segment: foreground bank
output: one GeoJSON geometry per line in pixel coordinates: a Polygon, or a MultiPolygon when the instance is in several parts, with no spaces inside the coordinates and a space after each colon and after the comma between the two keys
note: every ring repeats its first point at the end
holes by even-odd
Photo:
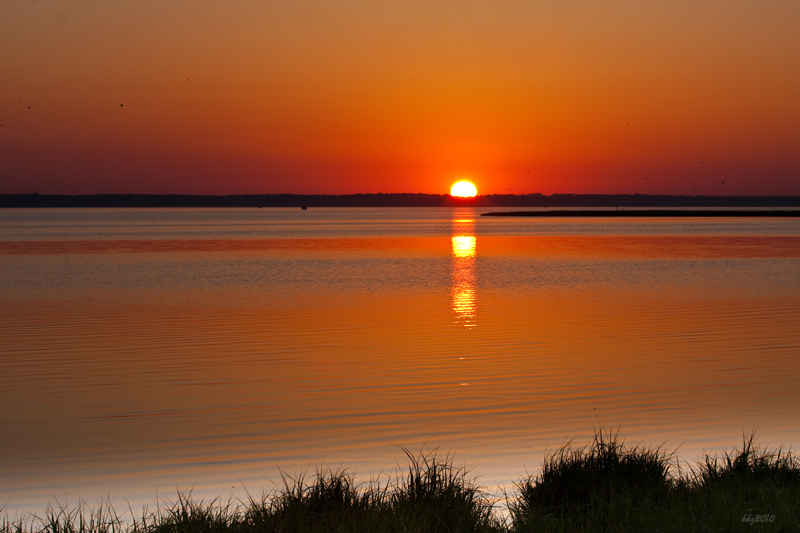
{"type": "Polygon", "coordinates": [[[626,444],[617,433],[599,430],[588,445],[567,444],[546,458],[539,473],[522,478],[501,502],[491,498],[468,469],[457,466],[452,456],[429,452],[415,455],[405,449],[408,467],[389,476],[361,483],[344,470],[318,470],[311,476],[285,477],[281,489],[241,502],[197,502],[188,494],[178,494],[174,501],[138,517],[122,516],[112,507],[47,508],[43,513],[16,519],[5,518],[0,525],[0,533],[171,533],[342,532],[478,532],[735,531],[800,531],[800,461],[791,451],[759,447],[752,436],[744,439],[741,446],[689,465],[661,448],[626,444]],[[501,518],[500,507],[508,509],[507,518],[501,518]]]}

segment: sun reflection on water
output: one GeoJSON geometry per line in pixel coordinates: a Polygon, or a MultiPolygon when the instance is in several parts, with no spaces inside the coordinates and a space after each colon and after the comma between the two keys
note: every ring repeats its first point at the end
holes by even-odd
{"type": "Polygon", "coordinates": [[[453,250],[453,255],[457,258],[470,258],[475,256],[476,240],[475,236],[452,236],[453,250]]]}
{"type": "Polygon", "coordinates": [[[452,241],[453,264],[452,275],[453,279],[452,290],[452,309],[455,317],[454,324],[459,326],[470,327],[476,327],[476,301],[475,270],[476,238],[474,234],[474,219],[459,219],[454,221],[452,241]]]}

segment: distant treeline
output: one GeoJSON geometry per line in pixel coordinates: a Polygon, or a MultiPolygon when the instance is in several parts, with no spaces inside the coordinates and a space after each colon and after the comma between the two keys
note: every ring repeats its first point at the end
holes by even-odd
{"type": "Polygon", "coordinates": [[[47,195],[35,194],[0,194],[0,208],[47,208],[181,207],[423,207],[469,206],[486,207],[800,207],[800,196],[693,196],[626,194],[615,195],[605,194],[520,194],[483,195],[473,198],[458,198],[447,195],[412,193],[389,193],[330,195],[274,194],[240,195],[126,194],[71,195],[47,195]]]}

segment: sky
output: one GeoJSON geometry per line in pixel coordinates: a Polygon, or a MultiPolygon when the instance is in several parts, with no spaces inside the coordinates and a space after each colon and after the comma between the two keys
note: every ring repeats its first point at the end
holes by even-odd
{"type": "Polygon", "coordinates": [[[206,194],[423,192],[445,194],[459,178],[474,181],[479,193],[606,193],[750,195],[800,194],[800,3],[792,0],[645,0],[35,0],[2,0],[0,14],[0,193],[82,194],[103,193],[179,193],[206,194]]]}

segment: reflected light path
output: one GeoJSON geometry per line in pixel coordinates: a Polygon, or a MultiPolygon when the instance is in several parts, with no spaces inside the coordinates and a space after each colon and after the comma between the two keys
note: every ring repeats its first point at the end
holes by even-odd
{"type": "Polygon", "coordinates": [[[471,219],[455,219],[453,223],[452,250],[453,256],[452,279],[452,301],[451,305],[454,316],[454,326],[476,327],[476,294],[475,271],[476,239],[474,232],[475,220],[471,219]]]}
{"type": "Polygon", "coordinates": [[[800,226],[790,220],[479,220],[474,208],[140,209],[102,210],[0,210],[0,505],[3,517],[38,511],[54,500],[67,504],[101,497],[138,512],[183,490],[204,501],[242,501],[273,489],[283,473],[302,473],[322,464],[349,466],[360,481],[392,470],[404,459],[396,444],[410,450],[451,449],[497,498],[521,474],[538,472],[544,455],[569,437],[585,443],[598,425],[617,428],[631,441],[663,446],[690,464],[704,453],[739,445],[754,426],[765,447],[800,443],[800,226]],[[481,264],[477,264],[477,232],[481,231],[481,264]]]}

